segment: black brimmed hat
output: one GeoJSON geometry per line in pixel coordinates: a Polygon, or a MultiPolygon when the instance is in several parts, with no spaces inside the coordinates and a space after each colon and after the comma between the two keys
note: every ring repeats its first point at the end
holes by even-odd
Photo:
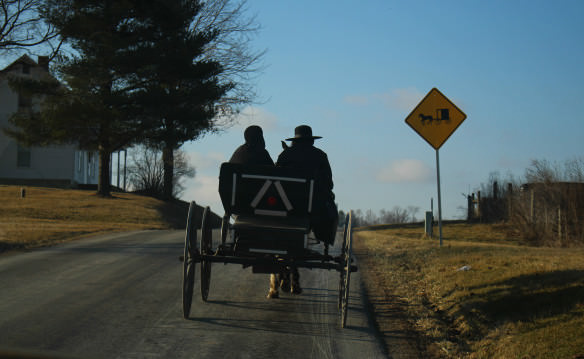
{"type": "Polygon", "coordinates": [[[323,137],[319,136],[313,136],[311,127],[307,125],[300,125],[295,128],[295,136],[292,138],[285,139],[288,141],[292,141],[310,139],[319,139],[323,137]]]}

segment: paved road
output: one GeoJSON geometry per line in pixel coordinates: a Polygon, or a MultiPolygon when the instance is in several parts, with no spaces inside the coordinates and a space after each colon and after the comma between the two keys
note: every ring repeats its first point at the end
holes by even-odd
{"type": "Polygon", "coordinates": [[[27,253],[0,256],[0,348],[15,348],[63,353],[83,358],[272,358],[278,356],[289,358],[383,358],[385,354],[368,321],[362,300],[358,272],[352,275],[349,315],[346,329],[340,329],[338,324],[337,299],[338,272],[323,270],[300,270],[304,293],[298,296],[287,294],[276,300],[267,300],[268,275],[254,274],[238,265],[214,264],[208,303],[200,300],[199,273],[197,266],[194,302],[190,320],[183,319],[181,301],[182,264],[177,260],[183,249],[183,231],[146,231],[96,237],[60,246],[27,253]]]}

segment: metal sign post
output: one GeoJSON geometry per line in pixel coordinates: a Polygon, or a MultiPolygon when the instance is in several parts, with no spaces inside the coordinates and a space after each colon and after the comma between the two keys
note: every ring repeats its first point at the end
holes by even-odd
{"type": "Polygon", "coordinates": [[[442,247],[442,217],[441,196],[440,174],[439,159],[439,149],[436,149],[436,161],[437,177],[437,181],[438,203],[438,213],[439,235],[439,246],[442,247]]]}
{"type": "Polygon", "coordinates": [[[405,122],[414,130],[436,150],[437,185],[438,199],[439,234],[440,248],[442,245],[442,218],[440,178],[439,157],[439,149],[450,136],[460,125],[466,119],[466,115],[437,89],[433,88],[422,100],[407,117],[405,122]]]}

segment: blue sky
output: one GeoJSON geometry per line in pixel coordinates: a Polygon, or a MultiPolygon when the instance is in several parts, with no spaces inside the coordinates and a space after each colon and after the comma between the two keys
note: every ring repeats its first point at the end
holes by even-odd
{"type": "Polygon", "coordinates": [[[467,118],[440,150],[440,160],[443,218],[457,218],[464,214],[459,207],[467,205],[463,194],[477,189],[496,170],[504,177],[508,175],[521,176],[534,158],[561,162],[583,156],[584,117],[580,111],[584,80],[584,1],[292,1],[248,0],[250,13],[255,13],[262,28],[254,42],[258,49],[268,49],[264,61],[267,66],[257,81],[258,94],[264,102],[245,109],[239,124],[218,135],[209,135],[184,147],[197,169],[197,176],[189,182],[183,198],[210,206],[219,213],[223,212],[217,193],[218,167],[243,140],[243,129],[251,123],[263,126],[268,150],[275,161],[281,150],[280,140],[292,136],[294,127],[300,124],[312,125],[314,134],[324,137],[315,144],[328,154],[333,172],[336,196],[341,209],[378,210],[412,206],[420,206],[419,219],[430,206],[431,197],[437,211],[436,152],[403,121],[431,88],[436,87],[467,114],[467,118]]]}
{"type": "Polygon", "coordinates": [[[265,69],[257,78],[258,103],[244,109],[237,125],[183,146],[198,174],[189,182],[182,198],[211,206],[216,213],[223,213],[217,190],[219,167],[243,141],[243,129],[252,123],[263,127],[268,150],[275,161],[281,150],[280,141],[293,135],[294,127],[301,124],[312,125],[314,134],[324,137],[315,144],[327,153],[332,166],[336,197],[341,209],[378,210],[412,206],[420,207],[418,218],[429,208],[431,197],[437,210],[436,152],[403,121],[430,89],[436,87],[467,114],[467,119],[440,149],[443,218],[457,218],[463,215],[464,196],[486,182],[491,172],[521,176],[534,158],[561,162],[583,156],[584,115],[581,108],[584,80],[584,1],[555,0],[457,1],[345,1],[341,0],[297,1],[248,0],[249,14],[255,14],[262,28],[252,44],[258,50],[266,49],[265,69]]]}

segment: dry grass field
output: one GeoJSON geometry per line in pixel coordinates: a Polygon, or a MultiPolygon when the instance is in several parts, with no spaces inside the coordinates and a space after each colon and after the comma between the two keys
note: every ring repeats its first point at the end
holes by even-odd
{"type": "Polygon", "coordinates": [[[188,206],[183,202],[167,203],[148,197],[124,193],[112,193],[112,198],[103,198],[96,195],[94,191],[54,189],[55,188],[26,187],[26,196],[21,199],[21,186],[0,186],[0,252],[10,249],[24,249],[50,245],[91,235],[109,232],[152,229],[184,228],[188,206]]]}
{"type": "Polygon", "coordinates": [[[521,243],[505,225],[467,224],[446,224],[443,228],[444,243],[441,249],[436,239],[424,239],[422,225],[405,225],[384,229],[355,232],[354,248],[359,260],[361,273],[366,282],[380,331],[387,338],[393,335],[397,323],[409,331],[417,340],[417,345],[424,357],[453,358],[584,358],[584,249],[531,247],[521,243]]]}

